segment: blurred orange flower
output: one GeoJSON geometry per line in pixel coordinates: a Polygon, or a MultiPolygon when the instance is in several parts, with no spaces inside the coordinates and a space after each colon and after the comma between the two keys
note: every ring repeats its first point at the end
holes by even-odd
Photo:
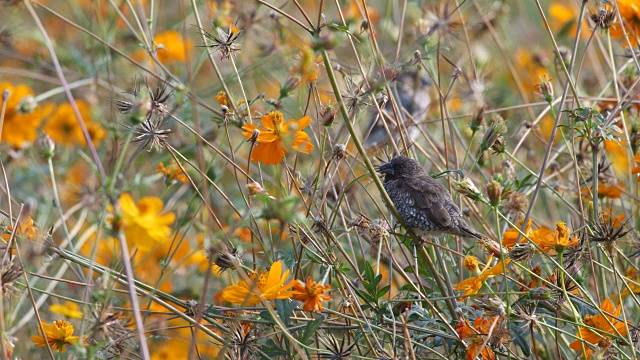
{"type": "MultiPolygon", "coordinates": [[[[638,47],[638,39],[640,36],[640,5],[637,0],[617,0],[616,2],[618,10],[624,21],[624,29],[628,35],[629,41],[632,47],[638,47]]],[[[621,24],[616,22],[609,30],[611,37],[616,39],[623,39],[624,33],[621,24]]],[[[625,48],[628,46],[626,41],[622,40],[622,44],[625,48]]]]}
{"type": "Polygon", "coordinates": [[[622,189],[626,189],[623,183],[619,182],[616,184],[607,185],[609,184],[604,184],[600,182],[598,185],[598,197],[605,197],[611,199],[616,199],[620,198],[621,194],[623,193],[622,189]]]}
{"type": "Polygon", "coordinates": [[[122,220],[120,224],[129,243],[144,251],[150,251],[156,243],[166,243],[171,232],[170,225],[175,221],[175,214],[171,212],[161,214],[163,207],[163,203],[161,199],[157,197],[143,197],[137,205],[132,197],[127,193],[123,193],[118,201],[122,212],[122,220]]]}
{"type": "Polygon", "coordinates": [[[74,332],[74,328],[67,320],[55,320],[52,325],[42,321],[46,338],[42,334],[42,330],[38,325],[38,332],[40,335],[31,337],[31,340],[36,347],[47,347],[47,343],[55,350],[61,352],[66,351],[66,345],[76,345],[79,341],[79,336],[72,336],[74,332]]]}
{"type": "Polygon", "coordinates": [[[255,305],[260,303],[260,296],[267,300],[286,299],[292,297],[292,291],[288,290],[295,284],[291,281],[287,281],[289,276],[289,268],[282,272],[283,266],[282,261],[277,261],[272,264],[270,270],[259,275],[255,274],[251,276],[252,283],[250,284],[241,279],[238,284],[229,286],[222,291],[222,298],[227,302],[249,306],[255,305]]]}
{"type": "Polygon", "coordinates": [[[302,301],[304,304],[304,311],[318,312],[322,312],[322,301],[331,299],[331,295],[324,295],[324,292],[330,291],[331,287],[330,285],[322,285],[318,284],[308,277],[306,283],[299,280],[295,281],[293,285],[293,292],[292,296],[294,300],[302,301]]]}
{"type": "MultiPolygon", "coordinates": [[[[157,34],[154,36],[154,48],[158,61],[164,64],[167,64],[175,62],[184,62],[187,58],[187,53],[190,53],[194,47],[193,43],[189,38],[184,38],[180,32],[173,30],[168,30],[157,34]]],[[[147,51],[144,49],[139,49],[133,54],[133,58],[137,61],[143,61],[146,57],[147,51]]]]}
{"type": "MultiPolygon", "coordinates": [[[[573,8],[569,5],[562,4],[558,2],[553,2],[549,9],[550,21],[550,25],[554,31],[566,34],[571,37],[575,37],[577,30],[577,18],[578,14],[576,12],[577,8],[573,8]]],[[[587,39],[590,35],[589,26],[588,22],[583,19],[583,22],[580,37],[583,39],[587,39]]]]}
{"type": "MultiPolygon", "coordinates": [[[[35,240],[38,232],[38,228],[34,226],[34,222],[32,218],[28,217],[21,220],[16,231],[17,235],[22,236],[30,240],[35,240]]],[[[10,225],[8,225],[7,228],[8,233],[3,234],[2,237],[5,241],[9,240],[11,232],[13,231],[13,227],[10,225]]]]}
{"type": "Polygon", "coordinates": [[[68,318],[79,319],[83,318],[83,314],[78,305],[75,302],[67,301],[62,304],[54,304],[49,307],[49,311],[56,314],[62,315],[68,318]]]}
{"type": "Polygon", "coordinates": [[[220,91],[215,97],[218,102],[219,105],[228,107],[230,106],[230,102],[227,93],[224,91],[220,91]]]}
{"type": "Polygon", "coordinates": [[[37,130],[43,118],[50,113],[54,106],[53,104],[47,104],[40,106],[36,103],[33,92],[28,86],[21,84],[14,86],[10,83],[4,82],[0,84],[0,93],[7,90],[10,94],[6,104],[4,119],[2,125],[1,141],[17,148],[21,148],[27,143],[33,142],[37,137],[37,130]]]}
{"type": "Polygon", "coordinates": [[[291,148],[299,152],[307,154],[311,152],[314,146],[310,141],[309,135],[303,131],[312,121],[309,116],[305,116],[299,120],[292,119],[284,122],[282,113],[278,111],[273,111],[261,117],[262,128],[252,124],[246,124],[241,128],[246,131],[242,133],[246,138],[251,139],[255,130],[260,131],[257,140],[258,144],[253,151],[251,155],[251,160],[255,162],[261,162],[268,165],[278,165],[282,160],[286,152],[285,145],[288,141],[293,141],[291,148]]]}
{"type": "MultiPolygon", "coordinates": [[[[633,162],[639,164],[632,169],[632,174],[640,174],[640,154],[638,154],[633,158],[633,162]]],[[[640,175],[639,175],[637,179],[638,182],[640,182],[640,175]]]]}
{"type": "MultiPolygon", "coordinates": [[[[70,146],[77,144],[86,144],[84,136],[79,123],[71,106],[69,103],[64,103],[58,107],[46,124],[44,128],[45,132],[58,144],[62,144],[70,146]]],[[[105,132],[103,128],[92,120],[91,113],[91,107],[86,101],[78,100],[76,104],[94,144],[98,143],[105,137],[105,132]]]]}
{"type": "MultiPolygon", "coordinates": [[[[615,307],[613,302],[607,298],[600,306],[600,310],[605,314],[587,315],[583,318],[583,322],[588,327],[580,327],[579,332],[576,336],[578,339],[570,344],[570,348],[575,350],[582,351],[583,347],[581,339],[587,343],[600,346],[604,345],[611,346],[610,338],[619,334],[626,337],[628,328],[626,323],[616,319],[620,317],[622,306],[615,307]],[[598,330],[597,333],[590,328],[598,330]]],[[[593,351],[589,345],[584,344],[585,350],[581,356],[589,358],[593,351]]]]}

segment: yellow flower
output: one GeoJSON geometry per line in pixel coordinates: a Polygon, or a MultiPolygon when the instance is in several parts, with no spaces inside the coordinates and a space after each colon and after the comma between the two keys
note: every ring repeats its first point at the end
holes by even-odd
{"type": "MultiPolygon", "coordinates": [[[[69,103],[64,103],[58,107],[46,124],[44,128],[45,132],[54,140],[56,144],[62,144],[70,146],[77,144],[86,145],[84,136],[79,123],[71,106],[69,103]]],[[[76,104],[94,144],[98,143],[105,137],[105,131],[99,124],[94,123],[91,117],[91,107],[86,101],[78,100],[76,104]]]]}
{"type": "Polygon", "coordinates": [[[14,87],[11,83],[4,82],[0,84],[0,93],[5,90],[10,91],[10,96],[7,101],[4,118],[2,125],[1,141],[17,148],[23,147],[26,143],[33,142],[37,137],[37,130],[42,120],[53,108],[53,104],[45,104],[43,107],[36,104],[32,90],[28,86],[20,84],[14,87]]]}
{"type": "Polygon", "coordinates": [[[254,275],[252,284],[248,284],[243,279],[236,285],[229,286],[222,291],[222,298],[226,301],[236,304],[243,304],[247,306],[251,306],[260,303],[260,296],[267,300],[286,299],[292,297],[292,291],[288,290],[295,284],[291,281],[287,282],[289,274],[289,268],[282,272],[283,265],[280,260],[272,264],[270,270],[261,274],[258,276],[254,275]]]}
{"type": "Polygon", "coordinates": [[[579,239],[575,235],[570,239],[570,232],[565,223],[560,221],[561,222],[557,222],[557,229],[552,232],[548,229],[544,229],[548,231],[537,231],[529,237],[533,240],[532,241],[539,245],[544,252],[552,252],[567,248],[568,247],[576,247],[580,245],[579,239]]]}
{"type": "Polygon", "coordinates": [[[171,232],[171,225],[175,219],[175,214],[171,212],[161,214],[163,206],[162,200],[157,197],[143,197],[137,205],[132,197],[127,193],[123,193],[118,201],[122,212],[121,226],[129,243],[136,246],[141,250],[146,251],[151,250],[156,243],[166,243],[171,232]]]}
{"type": "Polygon", "coordinates": [[[329,291],[332,287],[329,285],[322,285],[318,284],[308,277],[306,283],[304,283],[298,280],[293,283],[293,292],[292,296],[294,300],[302,301],[304,304],[304,311],[320,312],[323,310],[321,301],[330,299],[332,295],[324,295],[324,292],[329,291]]]}
{"type": "Polygon", "coordinates": [[[74,328],[67,320],[57,320],[52,323],[54,324],[49,324],[43,321],[42,324],[46,338],[42,335],[42,331],[40,327],[38,327],[38,332],[40,335],[31,337],[31,341],[35,344],[36,347],[47,347],[47,343],[55,350],[61,352],[66,351],[66,345],[76,345],[79,341],[79,336],[73,336],[74,328]]]}
{"type": "MultiPolygon", "coordinates": [[[[464,291],[464,296],[472,295],[477,293],[482,286],[483,282],[492,277],[500,274],[504,273],[505,269],[503,265],[502,261],[500,261],[495,265],[493,267],[489,268],[493,255],[490,257],[482,271],[478,275],[470,277],[455,285],[454,289],[464,291]]],[[[510,258],[503,261],[505,266],[510,262],[510,258]]]]}
{"type": "Polygon", "coordinates": [[[254,130],[259,130],[260,133],[257,139],[258,144],[253,150],[251,156],[251,160],[270,165],[278,165],[282,160],[286,152],[284,144],[287,140],[294,139],[291,148],[297,151],[307,154],[311,152],[314,146],[310,141],[309,135],[303,131],[311,122],[310,116],[305,116],[299,120],[292,119],[284,122],[282,113],[278,111],[273,111],[261,117],[262,128],[252,124],[247,124],[242,127],[244,136],[250,140],[253,135],[254,130]],[[292,136],[288,133],[293,132],[292,136]]]}
{"type": "Polygon", "coordinates": [[[167,182],[177,181],[185,183],[189,180],[186,175],[178,165],[173,161],[170,165],[166,166],[162,163],[157,164],[156,172],[163,174],[167,182]]]}
{"type": "MultiPolygon", "coordinates": [[[[192,41],[188,38],[184,38],[180,32],[173,30],[169,30],[156,34],[154,38],[154,47],[157,59],[162,63],[168,64],[174,62],[184,62],[187,58],[187,54],[192,51],[194,46],[192,41]]],[[[141,61],[145,59],[147,53],[145,49],[140,49],[133,54],[133,58],[137,61],[141,61]]]]}
{"type": "Polygon", "coordinates": [[[463,262],[463,267],[465,268],[475,275],[479,275],[481,272],[479,268],[478,258],[472,255],[468,255],[464,257],[463,262]]]}
{"type": "MultiPolygon", "coordinates": [[[[598,345],[605,344],[610,344],[611,337],[619,335],[626,336],[628,328],[625,323],[616,319],[620,317],[621,310],[621,306],[615,307],[613,302],[607,298],[600,306],[600,310],[605,314],[587,315],[583,318],[583,323],[588,326],[597,330],[597,332],[585,327],[579,327],[579,332],[576,336],[578,339],[569,345],[571,349],[582,351],[582,343],[581,339],[590,344],[598,345]]],[[[588,358],[592,352],[591,347],[584,343],[586,352],[581,356],[588,358]]]]}
{"type": "Polygon", "coordinates": [[[67,301],[63,304],[54,304],[49,307],[50,312],[62,315],[68,318],[79,319],[83,318],[83,314],[80,310],[79,306],[73,302],[67,301]]]}

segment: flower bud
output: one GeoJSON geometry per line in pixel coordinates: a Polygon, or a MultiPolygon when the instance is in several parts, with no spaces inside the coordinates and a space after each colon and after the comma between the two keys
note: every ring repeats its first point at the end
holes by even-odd
{"type": "Polygon", "coordinates": [[[547,74],[543,74],[545,75],[540,76],[541,82],[535,85],[537,91],[536,93],[542,97],[542,99],[549,103],[553,102],[554,96],[554,92],[552,80],[547,74]]]}
{"type": "Polygon", "coordinates": [[[42,155],[46,160],[50,159],[54,156],[55,150],[55,144],[48,134],[42,133],[38,138],[36,144],[37,147],[40,151],[42,155]]]}
{"type": "Polygon", "coordinates": [[[491,181],[487,186],[487,192],[490,202],[493,206],[496,206],[500,204],[502,192],[502,186],[499,182],[495,181],[491,181]]]}
{"type": "Polygon", "coordinates": [[[477,188],[474,184],[469,178],[465,177],[460,181],[453,180],[454,188],[457,192],[473,200],[478,200],[482,199],[482,194],[477,188]]]}
{"type": "Polygon", "coordinates": [[[34,97],[30,95],[26,96],[20,100],[18,107],[18,111],[25,114],[33,112],[37,106],[37,103],[34,97]]]}

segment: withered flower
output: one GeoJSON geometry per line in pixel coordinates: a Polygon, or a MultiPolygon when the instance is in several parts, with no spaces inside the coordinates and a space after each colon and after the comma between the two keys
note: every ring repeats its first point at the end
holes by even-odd
{"type": "Polygon", "coordinates": [[[241,32],[236,26],[232,26],[226,31],[219,27],[215,28],[217,35],[213,35],[207,32],[203,29],[200,29],[204,35],[209,41],[210,43],[200,47],[212,48],[214,52],[220,52],[221,56],[221,59],[230,58],[235,53],[241,50],[238,44],[236,44],[241,32]]]}
{"type": "Polygon", "coordinates": [[[220,271],[226,271],[224,270],[235,268],[236,265],[240,263],[240,260],[238,256],[238,250],[234,247],[230,247],[222,243],[218,243],[218,244],[210,246],[206,249],[206,253],[208,258],[219,267],[220,267],[220,271]]]}
{"type": "Polygon", "coordinates": [[[2,284],[1,292],[3,296],[7,297],[11,297],[15,292],[15,288],[13,283],[22,276],[23,268],[19,265],[7,260],[0,269],[0,273],[2,284]]]}
{"type": "MultiPolygon", "coordinates": [[[[502,117],[496,114],[493,118],[491,124],[489,128],[486,132],[482,140],[480,145],[481,151],[485,151],[493,147],[495,143],[499,140],[506,131],[506,126],[502,117]]],[[[502,150],[504,147],[502,144],[502,150]]]]}

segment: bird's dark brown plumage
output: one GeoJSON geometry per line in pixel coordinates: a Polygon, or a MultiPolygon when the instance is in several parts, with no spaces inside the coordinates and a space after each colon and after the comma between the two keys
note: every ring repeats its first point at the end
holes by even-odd
{"type": "Polygon", "coordinates": [[[405,156],[397,156],[377,169],[385,175],[383,183],[385,189],[397,210],[402,217],[407,226],[411,227],[417,235],[438,236],[446,233],[458,236],[481,239],[482,235],[472,228],[463,218],[460,210],[445,187],[431,177],[417,161],[405,156]]]}

